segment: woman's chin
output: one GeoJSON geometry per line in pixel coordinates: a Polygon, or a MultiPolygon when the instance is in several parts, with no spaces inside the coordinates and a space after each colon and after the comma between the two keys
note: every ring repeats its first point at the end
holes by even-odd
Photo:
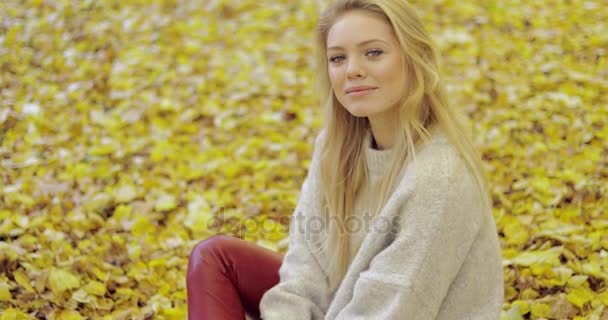
{"type": "Polygon", "coordinates": [[[351,108],[347,109],[352,116],[361,118],[370,116],[369,115],[369,110],[361,108],[351,108]]]}

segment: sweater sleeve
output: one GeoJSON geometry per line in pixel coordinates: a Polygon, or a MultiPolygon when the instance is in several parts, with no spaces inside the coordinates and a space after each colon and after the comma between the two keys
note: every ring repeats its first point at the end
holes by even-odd
{"type": "Polygon", "coordinates": [[[374,257],[365,271],[361,272],[355,283],[351,299],[339,313],[336,319],[344,320],[369,319],[415,319],[420,320],[435,319],[450,286],[461,266],[479,231],[483,212],[482,203],[473,177],[465,167],[463,162],[451,152],[441,152],[427,161],[419,161],[416,166],[416,186],[412,195],[403,205],[394,225],[394,235],[389,245],[374,257]]]}
{"type": "Polygon", "coordinates": [[[312,161],[306,178],[303,184],[298,202],[291,219],[289,238],[289,246],[279,271],[280,282],[264,294],[260,303],[260,312],[263,320],[280,320],[287,319],[300,320],[323,319],[329,303],[329,297],[327,277],[319,261],[318,256],[314,254],[310,242],[311,230],[309,229],[312,216],[317,213],[313,212],[320,193],[316,192],[320,148],[321,134],[316,138],[312,161]]]}

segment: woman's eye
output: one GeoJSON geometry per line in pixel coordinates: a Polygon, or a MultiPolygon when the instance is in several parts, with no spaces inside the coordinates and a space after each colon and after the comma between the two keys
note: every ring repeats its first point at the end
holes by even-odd
{"type": "Polygon", "coordinates": [[[341,59],[345,58],[342,56],[333,56],[335,57],[331,57],[330,60],[329,58],[330,62],[335,63],[341,61],[341,59]]]}
{"type": "MultiPolygon", "coordinates": [[[[341,61],[345,59],[346,58],[342,55],[337,55],[339,56],[334,56],[330,58],[329,59],[330,62],[335,63],[341,62],[341,61]]],[[[366,55],[377,56],[383,54],[383,51],[375,49],[367,52],[366,55]]]]}

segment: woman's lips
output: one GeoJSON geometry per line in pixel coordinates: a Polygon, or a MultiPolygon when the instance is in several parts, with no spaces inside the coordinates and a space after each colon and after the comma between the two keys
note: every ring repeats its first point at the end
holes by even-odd
{"type": "Polygon", "coordinates": [[[373,92],[377,88],[369,88],[371,89],[367,89],[358,91],[352,91],[348,93],[348,95],[353,96],[364,96],[369,94],[373,92]]]}

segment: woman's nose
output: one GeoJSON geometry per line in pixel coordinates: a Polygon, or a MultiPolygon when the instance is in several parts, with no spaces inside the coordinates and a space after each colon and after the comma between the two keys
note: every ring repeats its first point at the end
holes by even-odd
{"type": "Polygon", "coordinates": [[[348,60],[347,71],[347,77],[350,78],[364,77],[365,75],[364,69],[361,63],[361,62],[356,59],[350,59],[348,60]]]}

